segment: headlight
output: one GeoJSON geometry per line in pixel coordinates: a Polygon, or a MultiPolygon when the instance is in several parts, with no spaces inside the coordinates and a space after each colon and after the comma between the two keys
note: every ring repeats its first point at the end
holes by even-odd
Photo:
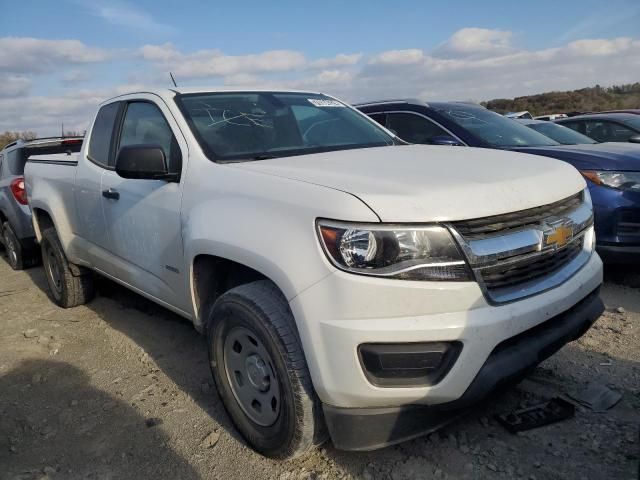
{"type": "Polygon", "coordinates": [[[365,225],[319,220],[317,224],[319,234],[324,251],[335,266],[343,270],[359,274],[409,280],[443,280],[460,281],[471,280],[470,273],[462,256],[449,231],[445,228],[438,226],[405,227],[401,226],[372,224],[365,225]]]}
{"type": "Polygon", "coordinates": [[[582,175],[598,185],[602,185],[621,190],[626,190],[640,192],[640,172],[624,172],[602,171],[581,171],[582,175]]]}

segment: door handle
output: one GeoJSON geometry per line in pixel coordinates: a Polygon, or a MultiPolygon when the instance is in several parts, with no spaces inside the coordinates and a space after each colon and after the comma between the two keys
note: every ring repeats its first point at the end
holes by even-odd
{"type": "Polygon", "coordinates": [[[115,200],[119,200],[120,196],[119,192],[112,188],[108,188],[110,189],[104,190],[102,192],[102,196],[106,198],[115,200]]]}

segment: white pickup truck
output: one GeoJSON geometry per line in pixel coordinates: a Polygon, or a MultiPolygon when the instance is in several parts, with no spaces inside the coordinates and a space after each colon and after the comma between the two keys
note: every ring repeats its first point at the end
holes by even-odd
{"type": "Polygon", "coordinates": [[[26,186],[52,299],[64,308],[90,301],[94,272],[112,279],[191,320],[207,336],[212,373],[220,395],[233,422],[249,444],[264,455],[282,459],[301,454],[330,437],[339,449],[372,450],[435,430],[501,385],[518,380],[538,363],[587,330],[604,309],[599,296],[603,265],[595,252],[591,199],[580,174],[566,163],[537,156],[484,149],[407,145],[364,115],[331,96],[307,92],[167,89],[121,95],[100,105],[80,154],[31,157],[26,168],[26,186]]]}

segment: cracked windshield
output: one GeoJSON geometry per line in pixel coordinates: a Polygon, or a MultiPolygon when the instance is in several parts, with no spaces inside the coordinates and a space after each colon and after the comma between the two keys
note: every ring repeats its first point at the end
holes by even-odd
{"type": "Polygon", "coordinates": [[[181,95],[178,101],[190,125],[203,149],[212,160],[261,160],[279,157],[348,149],[393,145],[393,138],[376,124],[340,102],[324,95],[261,92],[234,93],[181,95]]]}

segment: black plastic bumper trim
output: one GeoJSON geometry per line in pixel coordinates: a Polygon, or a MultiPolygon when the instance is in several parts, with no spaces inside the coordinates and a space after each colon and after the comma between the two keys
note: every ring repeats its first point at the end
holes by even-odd
{"type": "Polygon", "coordinates": [[[444,404],[432,405],[411,405],[382,408],[343,408],[324,404],[323,408],[327,426],[334,444],[338,449],[360,451],[373,450],[415,438],[439,429],[467,412],[470,406],[484,399],[497,388],[520,379],[539,364],[569,342],[582,336],[604,311],[604,304],[600,298],[599,287],[570,309],[533,328],[503,342],[496,347],[464,394],[457,400],[444,404]]]}

